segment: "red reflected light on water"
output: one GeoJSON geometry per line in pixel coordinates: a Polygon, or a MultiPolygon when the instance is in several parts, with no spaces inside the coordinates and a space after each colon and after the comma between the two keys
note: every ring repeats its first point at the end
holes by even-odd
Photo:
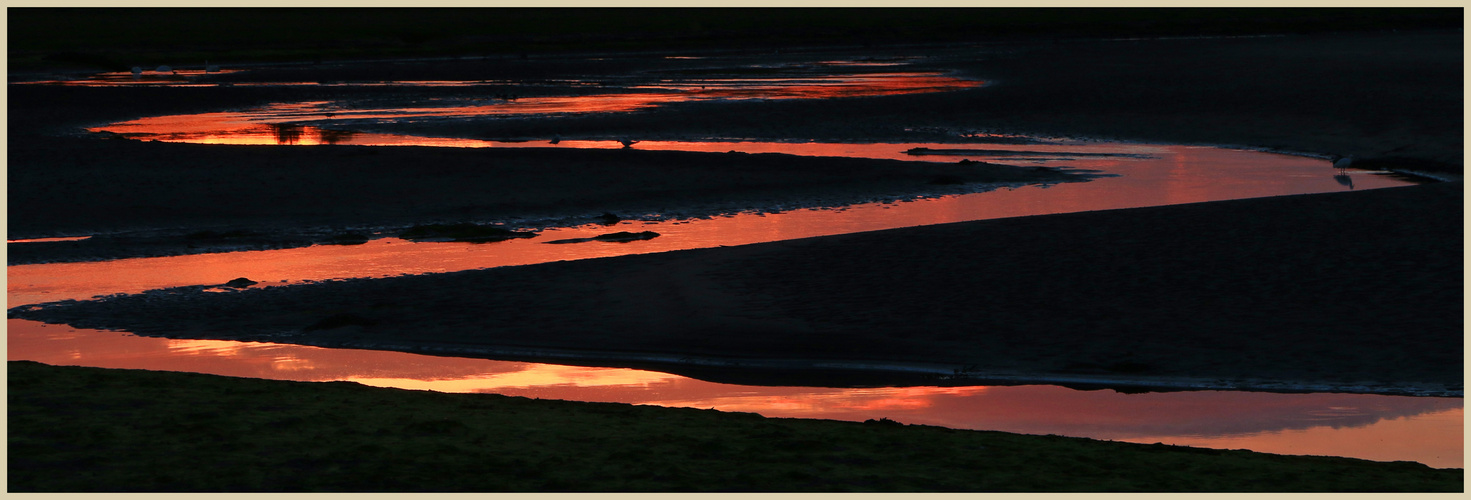
{"type": "Polygon", "coordinates": [[[143,71],[137,74],[130,72],[111,72],[99,73],[82,79],[15,82],[21,84],[59,85],[70,86],[100,87],[121,86],[169,86],[173,87],[196,86],[213,86],[217,84],[196,82],[200,77],[240,72],[240,69],[216,69],[207,71],[203,69],[179,69],[166,72],[153,70],[143,71]]]}
{"type": "Polygon", "coordinates": [[[1282,394],[1227,392],[1124,394],[1107,391],[1076,391],[1055,386],[855,388],[766,387],[719,384],[651,371],[426,356],[396,352],[321,348],[280,344],[146,338],[124,333],[81,329],[13,319],[7,321],[11,360],[24,359],[51,364],[193,372],[242,377],[304,381],[348,380],[374,386],[462,393],[492,393],[527,397],[701,408],[758,413],[771,417],[830,419],[856,421],[886,417],[903,423],[1036,434],[1053,434],[1126,441],[1262,451],[1272,453],[1345,456],[1379,460],[1415,460],[1436,467],[1462,467],[1462,400],[1453,398],[1420,398],[1341,394],[1282,394]]]}
{"type": "MultiPolygon", "coordinates": [[[[408,139],[380,134],[339,133],[339,139],[300,142],[281,140],[279,130],[268,126],[304,122],[380,121],[408,119],[630,112],[672,103],[710,100],[795,99],[820,99],[938,92],[977,87],[984,83],[929,73],[886,73],[866,75],[831,75],[800,78],[686,80],[632,87],[640,92],[571,96],[524,97],[484,104],[485,99],[447,100],[440,106],[407,106],[388,108],[355,108],[328,101],[275,104],[254,110],[148,117],[87,129],[93,132],[109,132],[123,134],[136,139],[214,144],[355,144],[359,145],[412,144],[408,139]]],[[[422,145],[473,147],[471,141],[452,143],[431,139],[422,145]]],[[[312,135],[322,136],[321,128],[311,127],[312,135]]]]}
{"type": "Polygon", "coordinates": [[[692,100],[728,99],[813,99],[891,95],[948,91],[981,86],[983,82],[948,77],[935,73],[882,73],[866,75],[836,75],[832,76],[754,79],[744,78],[710,79],[691,81],[680,80],[632,87],[638,89],[665,89],[687,93],[692,100]]]}
{"type": "Polygon", "coordinates": [[[6,243],[33,243],[54,242],[77,241],[85,240],[90,238],[90,236],[77,236],[73,237],[63,237],[43,238],[21,239],[7,239],[6,243]]]}
{"type": "MultiPolygon", "coordinates": [[[[371,385],[456,392],[492,392],[533,397],[751,411],[770,416],[856,420],[880,418],[950,427],[1256,450],[1275,453],[1336,455],[1382,460],[1415,460],[1437,467],[1461,467],[1460,399],[1341,395],[1282,395],[1251,393],[1179,393],[1122,395],[1106,391],[1083,392],[1048,386],[848,389],[751,387],[714,384],[656,372],[420,356],[402,353],[239,342],[159,339],[9,320],[8,357],[55,364],[168,370],[303,381],[352,380],[371,385]]],[[[638,221],[546,230],[539,237],[486,244],[415,243],[389,238],[353,245],[81,263],[8,266],[9,304],[16,305],[175,286],[220,284],[243,275],[266,285],[316,280],[426,273],[768,241],[968,220],[1344,190],[1325,160],[1200,147],[1137,145],[986,145],[988,149],[1070,151],[1135,155],[1064,160],[1042,158],[1041,163],[1107,170],[1122,177],[903,202],[862,204],[835,210],[807,210],[652,223],[638,221]],[[658,238],[628,243],[591,242],[549,246],[546,241],[644,229],[662,233],[658,238]]],[[[715,151],[777,151],[794,154],[912,159],[902,151],[937,144],[675,143],[648,142],[638,147],[715,151]]],[[[1406,184],[1386,177],[1355,173],[1356,189],[1406,184]]]]}
{"type": "MultiPolygon", "coordinates": [[[[844,389],[723,385],[649,371],[421,356],[403,353],[205,340],[171,340],[8,320],[8,357],[55,364],[166,370],[303,381],[352,380],[370,385],[451,392],[486,392],[546,398],[751,411],[769,416],[855,420],[885,417],[907,423],[1300,454],[1320,454],[1384,460],[1414,460],[1437,467],[1462,467],[1462,400],[1331,394],[1291,395],[1211,392],[1126,395],[1105,391],[1083,392],[1048,386],[996,387],[924,387],[844,389]]],[[[243,275],[267,285],[353,277],[381,277],[750,243],[958,221],[1343,190],[1324,161],[1222,149],[1142,145],[985,145],[986,149],[1020,149],[1052,153],[1036,158],[972,156],[912,157],[902,152],[913,147],[952,148],[956,145],[679,142],[637,142],[638,149],[843,156],[952,162],[960,159],[1103,169],[1126,177],[907,202],[866,204],[837,210],[738,215],[688,222],[626,222],[616,227],[592,226],[547,230],[539,238],[480,245],[378,239],[365,245],[9,267],[9,304],[15,305],[174,286],[218,284],[243,275]],[[596,242],[546,246],[547,240],[588,237],[619,230],[660,232],[660,238],[623,244],[596,242]],[[1109,157],[1063,160],[1069,151],[1111,152],[1152,158],[1109,157]]],[[[336,131],[300,123],[635,111],[671,103],[705,100],[818,99],[951,91],[983,84],[929,73],[890,73],[778,79],[716,79],[661,82],[637,87],[632,93],[524,98],[491,102],[447,101],[447,105],[357,110],[328,101],[279,104],[256,110],[145,118],[97,128],[141,139],[222,144],[299,144],[421,145],[463,147],[553,147],[547,142],[513,143],[336,131]]],[[[175,75],[150,80],[116,73],[84,84],[195,84],[175,75]]],[[[418,82],[336,83],[295,82],[291,85],[358,85],[461,86],[488,82],[418,82]]],[[[1355,174],[1355,189],[1405,184],[1388,178],[1355,174]]],[[[615,141],[563,141],[555,147],[621,148],[615,141]]]]}
{"type": "MultiPolygon", "coordinates": [[[[877,202],[827,210],[802,209],[776,213],[743,213],[697,220],[626,221],[614,226],[593,225],[543,230],[538,237],[483,244],[453,243],[414,243],[394,238],[381,238],[356,246],[323,245],[303,248],[89,262],[8,266],[10,306],[179,286],[220,284],[241,276],[269,285],[335,279],[433,273],[568,260],[753,243],[963,221],[1344,190],[1325,160],[1246,151],[1184,146],[1116,145],[1093,147],[1090,151],[1148,156],[1082,159],[1069,165],[1121,174],[1081,183],[1004,188],[988,192],[888,203],[877,202]],[[661,233],[656,239],[624,243],[592,242],[550,245],[546,241],[590,237],[618,231],[661,233]]],[[[920,144],[654,143],[650,147],[704,151],[748,150],[755,153],[770,148],[785,148],[793,154],[903,158],[903,152],[920,144]]],[[[1382,176],[1355,174],[1357,189],[1404,185],[1408,182],[1382,176]]],[[[1078,146],[1004,146],[1037,150],[1078,146]]]]}

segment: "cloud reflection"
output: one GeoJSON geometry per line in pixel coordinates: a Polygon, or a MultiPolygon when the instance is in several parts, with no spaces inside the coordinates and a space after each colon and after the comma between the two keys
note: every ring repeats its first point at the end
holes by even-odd
{"type": "Polygon", "coordinates": [[[1461,467],[1462,399],[1340,394],[1282,394],[1215,391],[1127,394],[1110,391],[1081,391],[1053,386],[1012,386],[853,388],[770,387],[720,384],[651,371],[428,356],[394,352],[320,348],[280,344],[159,339],[12,319],[8,321],[10,360],[26,359],[52,364],[181,371],[284,380],[313,381],[348,380],[375,386],[447,392],[506,394],[512,396],[701,408],[757,413],[771,417],[814,418],[856,421],[884,417],[905,423],[1035,434],[1050,434],[1152,443],[1156,442],[1293,454],[1319,454],[1387,460],[1415,460],[1437,467],[1461,467]]]}
{"type": "Polygon", "coordinates": [[[110,132],[141,140],[214,144],[364,144],[350,137],[316,132],[323,140],[303,142],[304,125],[309,122],[315,126],[431,118],[462,119],[479,117],[631,112],[679,102],[847,98],[951,91],[982,86],[983,82],[925,72],[869,74],[817,75],[795,78],[742,78],[669,80],[631,87],[632,92],[585,95],[539,96],[501,99],[488,104],[480,97],[441,100],[430,106],[408,104],[389,107],[362,107],[346,102],[322,101],[279,103],[246,111],[205,113],[148,117],[87,129],[93,132],[110,132]],[[262,133],[261,125],[268,125],[269,134],[262,133]]]}

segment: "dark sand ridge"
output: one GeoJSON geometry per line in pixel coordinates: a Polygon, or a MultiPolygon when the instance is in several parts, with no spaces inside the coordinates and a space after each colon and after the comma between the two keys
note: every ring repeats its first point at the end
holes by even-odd
{"type": "MultiPolygon", "coordinates": [[[[609,137],[665,138],[736,137],[870,141],[960,141],[958,134],[978,130],[1248,146],[1318,154],[1354,155],[1359,166],[1461,173],[1461,34],[1418,32],[1195,40],[1121,41],[955,47],[878,47],[858,52],[802,52],[752,57],[751,61],[785,58],[806,61],[933,55],[914,69],[956,70],[994,84],[961,92],[862,99],[685,104],[641,113],[401,125],[390,130],[486,138],[609,137]]],[[[433,219],[514,217],[549,205],[610,211],[609,200],[651,197],[649,182],[695,192],[705,185],[703,204],[724,197],[743,207],[782,197],[819,197],[854,188],[855,171],[836,177],[815,162],[796,172],[782,168],[760,169],[760,180],[735,171],[689,173],[691,163],[706,167],[729,159],[669,161],[657,166],[625,152],[562,153],[440,152],[386,148],[283,152],[164,144],[138,145],[76,137],[80,127],[157,114],[213,111],[274,102],[333,98],[339,94],[427,98],[457,89],[169,88],[70,88],[20,85],[10,88],[9,229],[11,238],[86,234],[159,227],[252,225],[267,232],[310,224],[326,226],[428,222],[433,219]],[[401,177],[409,167],[451,168],[511,162],[523,172],[529,163],[575,166],[585,158],[607,167],[599,191],[545,191],[574,184],[560,167],[539,178],[483,172],[479,182],[447,182],[428,176],[401,177]],[[382,181],[347,178],[354,172],[370,172],[382,181]]],[[[267,79],[316,81],[342,78],[557,78],[656,69],[662,65],[695,63],[646,57],[616,58],[581,65],[551,57],[509,62],[445,62],[367,67],[307,65],[278,70],[267,79]]],[[[24,250],[78,252],[83,259],[161,251],[132,241],[123,247],[77,249],[73,247],[24,250]]],[[[910,169],[909,183],[936,178],[910,169]]],[[[162,242],[175,251],[188,251],[176,242],[162,242]]],[[[873,195],[874,182],[858,189],[873,195]]]]}
{"type": "Polygon", "coordinates": [[[273,147],[174,144],[111,140],[74,141],[64,138],[37,138],[10,146],[10,238],[105,234],[82,242],[24,245],[10,250],[9,263],[110,258],[155,254],[197,253],[216,248],[280,247],[318,243],[349,229],[403,229],[415,224],[501,221],[512,225],[583,224],[608,211],[625,217],[653,213],[668,217],[691,217],[781,206],[835,206],[908,196],[978,191],[996,183],[1010,185],[1087,180],[1087,173],[977,163],[927,163],[841,158],[817,158],[769,154],[713,154],[640,150],[478,149],[423,147],[273,147]],[[203,229],[221,233],[240,231],[250,236],[216,239],[184,237],[203,229]]]}
{"type": "MultiPolygon", "coordinates": [[[[1396,158],[1426,168],[1461,171],[1462,41],[1461,32],[1411,32],[1407,33],[1357,33],[1248,38],[1123,41],[1069,41],[1046,44],[888,47],[824,52],[794,48],[779,54],[752,55],[748,62],[835,60],[927,55],[907,69],[949,71],[990,83],[986,87],[962,91],[865,99],[769,101],[757,104],[690,103],[631,114],[596,114],[547,120],[507,120],[397,124],[388,130],[486,138],[631,137],[643,139],[717,137],[844,140],[961,140],[943,133],[981,130],[1162,142],[1228,144],[1326,154],[1353,155],[1361,160],[1396,158]]],[[[11,137],[72,131],[81,126],[162,114],[215,111],[275,102],[390,95],[426,97],[462,91],[456,88],[368,89],[295,87],[283,88],[72,88],[12,85],[9,120],[11,137]]],[[[665,60],[656,55],[592,61],[549,57],[514,61],[425,62],[418,65],[300,66],[271,72],[269,80],[397,79],[578,78],[710,63],[665,60]]],[[[565,93],[569,89],[510,87],[486,92],[565,93]]]]}
{"type": "MultiPolygon", "coordinates": [[[[980,221],[731,247],[397,278],[347,281],[220,294],[181,289],[31,311],[11,311],[14,316],[173,337],[236,339],[483,356],[571,351],[607,362],[634,361],[679,371],[701,366],[793,369],[767,375],[766,383],[845,383],[826,369],[864,365],[964,375],[980,380],[1065,381],[1122,385],[1452,394],[1461,391],[1460,280],[1461,258],[1461,230],[1437,215],[1461,210],[1459,183],[1407,188],[980,221]]],[[[902,374],[845,381],[916,381],[902,374]]],[[[762,381],[760,372],[733,375],[743,381],[762,381]]]]}
{"type": "Polygon", "coordinates": [[[881,47],[855,52],[809,55],[794,50],[779,57],[800,60],[926,55],[912,69],[951,71],[989,83],[985,87],[955,92],[840,101],[771,101],[729,115],[716,103],[695,103],[627,116],[597,115],[535,122],[421,123],[410,126],[422,132],[492,138],[604,135],[614,131],[653,138],[718,136],[847,140],[899,139],[917,142],[955,140],[955,132],[982,131],[1157,142],[1236,145],[1320,154],[1353,155],[1358,161],[1459,173],[1462,161],[1462,36],[1460,32],[1418,32],[1410,33],[1354,33],[1245,38],[1115,41],[1064,41],[1056,43],[913,48],[881,47]]]}
{"type": "MultiPolygon", "coordinates": [[[[1299,383],[1437,386],[1461,389],[1461,183],[1400,189],[978,222],[799,241],[421,277],[318,285],[148,304],[137,298],[108,302],[137,308],[73,322],[204,337],[218,332],[291,333],[271,340],[322,343],[368,341],[417,349],[426,341],[673,353],[917,361],[993,373],[1092,373],[1099,377],[1181,377],[1299,383]],[[343,328],[301,330],[338,313],[351,313],[343,328]],[[255,297],[291,302],[274,312],[255,297]],[[206,299],[223,309],[206,314],[196,306],[206,299]],[[168,327],[149,318],[155,313],[175,315],[168,327]]],[[[560,121],[554,125],[566,135],[687,130],[695,137],[711,130],[762,131],[789,136],[906,137],[900,127],[928,126],[1250,145],[1325,154],[1352,154],[1459,173],[1461,160],[1460,33],[1305,37],[1055,47],[1041,57],[989,59],[998,67],[998,86],[966,92],[827,103],[776,102],[755,106],[688,106],[672,111],[560,121]]],[[[114,113],[137,102],[85,108],[98,102],[67,103],[52,112],[43,100],[26,104],[48,112],[19,118],[37,131],[114,113]]],[[[75,227],[98,212],[64,208],[89,200],[60,197],[27,199],[37,213],[59,213],[49,224],[75,227]]],[[[113,160],[54,142],[21,168],[42,169],[60,157],[101,166],[113,160]]],[[[188,196],[193,202],[158,207],[157,212],[185,212],[231,203],[228,188],[216,196],[188,196]]],[[[67,89],[11,90],[14,98],[78,95],[67,89]]],[[[12,226],[20,188],[45,185],[45,178],[18,187],[12,161],[12,226]]],[[[368,209],[378,200],[348,197],[342,210],[368,209]]],[[[149,200],[153,184],[132,183],[130,193],[149,200]]],[[[534,135],[536,123],[496,123],[534,135]]],[[[167,156],[188,146],[149,144],[167,156]]],[[[12,109],[12,159],[19,138],[12,109]]]]}

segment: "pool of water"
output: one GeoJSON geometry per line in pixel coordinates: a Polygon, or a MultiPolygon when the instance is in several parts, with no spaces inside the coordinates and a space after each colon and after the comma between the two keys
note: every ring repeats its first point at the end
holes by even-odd
{"type": "MultiPolygon", "coordinates": [[[[364,244],[90,262],[8,266],[8,307],[176,286],[221,284],[242,276],[272,286],[336,279],[430,273],[761,242],[973,220],[1399,186],[1410,182],[1380,173],[1335,169],[1324,159],[1202,146],[1107,143],[1011,137],[969,137],[973,144],[768,142],[729,140],[686,141],[542,140],[510,142],[363,132],[359,126],[384,122],[635,111],[677,102],[708,100],[810,99],[945,91],[983,86],[983,82],[929,72],[893,70],[909,61],[825,61],[806,65],[747,68],[752,75],[721,71],[648,76],[609,92],[598,91],[599,81],[565,81],[560,87],[592,87],[591,93],[535,97],[469,96],[430,99],[407,106],[345,100],[280,103],[255,109],[143,118],[91,129],[137,139],[210,144],[612,148],[858,157],[938,162],[976,161],[1097,170],[1113,177],[1047,186],[972,186],[967,194],[894,193],[870,203],[824,208],[822,200],[807,200],[790,207],[730,207],[722,216],[697,218],[677,213],[625,213],[623,222],[540,228],[538,237],[483,244],[406,241],[385,233],[364,244]],[[618,231],[657,231],[657,238],[621,243],[546,244],[556,240],[585,238],[618,231]]],[[[164,370],[299,381],[349,380],[376,386],[757,412],[766,416],[855,420],[886,418],[914,424],[1283,453],[1417,461],[1436,467],[1462,467],[1462,400],[1349,394],[1277,394],[1211,391],[1138,394],[1074,390],[1056,386],[831,388],[746,386],[714,383],[652,371],[429,356],[404,353],[243,342],[163,339],[11,319],[7,321],[8,359],[67,365],[164,370]]],[[[86,85],[223,86],[227,85],[467,87],[517,85],[519,81],[223,82],[199,69],[174,72],[117,73],[41,84],[86,85]]]]}
{"type": "Polygon", "coordinates": [[[1008,386],[833,388],[751,386],[713,383],[669,374],[641,370],[440,357],[384,351],[321,348],[297,345],[146,338],[125,333],[83,329],[12,319],[8,321],[10,359],[27,359],[50,364],[177,371],[269,379],[307,381],[353,381],[373,386],[466,393],[489,393],[540,398],[701,408],[758,413],[769,417],[830,419],[852,421],[887,418],[905,423],[1045,435],[1050,434],[1143,443],[1159,443],[1288,454],[1343,456],[1385,461],[1410,459],[1435,467],[1462,467],[1462,399],[1342,394],[1283,394],[1211,391],[1133,394],[1108,391],[1081,391],[1053,386],[1008,386]]]}
{"type": "MultiPolygon", "coordinates": [[[[467,147],[492,146],[496,143],[356,132],[351,129],[367,124],[445,119],[458,120],[493,117],[632,112],[681,102],[807,99],[823,99],[942,92],[982,86],[983,82],[924,72],[806,75],[797,77],[658,79],[627,85],[623,91],[591,94],[518,97],[496,97],[473,93],[455,97],[438,97],[407,103],[396,100],[389,104],[368,100],[346,100],[279,103],[245,110],[145,117],[87,129],[92,132],[110,132],[134,139],[209,144],[262,144],[425,145],[467,147]]],[[[424,85],[432,82],[406,82],[424,85]]],[[[446,86],[457,82],[439,82],[446,86]]]]}
{"type": "MultiPolygon", "coordinates": [[[[98,262],[8,265],[10,306],[179,286],[219,284],[243,276],[268,286],[347,278],[396,276],[755,243],[952,222],[1344,190],[1350,189],[1334,177],[1352,175],[1356,190],[1409,185],[1409,181],[1368,172],[1344,173],[1321,159],[1219,148],[1136,144],[1073,144],[1069,145],[989,145],[988,150],[1060,151],[1061,156],[1029,160],[1034,162],[1097,170],[1116,175],[1082,183],[1002,187],[984,192],[909,199],[905,198],[839,207],[740,211],[738,207],[726,216],[691,219],[674,214],[621,214],[628,219],[614,225],[596,224],[541,229],[539,237],[482,244],[408,241],[387,235],[359,246],[323,245],[302,248],[115,260],[98,262]],[[619,243],[596,241],[555,246],[546,242],[590,237],[619,231],[660,233],[655,239],[619,243]],[[1097,156],[1067,156],[1067,152],[1088,152],[1097,156]]],[[[902,159],[913,157],[904,152],[936,144],[852,144],[732,142],[651,142],[640,147],[694,151],[739,151],[902,159]]],[[[981,155],[966,158],[991,159],[981,155]]]]}
{"type": "MultiPolygon", "coordinates": [[[[1461,467],[1462,399],[1338,394],[1270,394],[1215,391],[1141,394],[1074,390],[1053,386],[856,388],[763,387],[713,383],[651,371],[423,356],[403,353],[241,342],[144,338],[121,332],[87,330],[9,319],[9,358],[70,365],[169,370],[301,381],[349,380],[376,386],[745,411],[776,417],[822,418],[859,421],[874,418],[951,427],[1287,453],[1417,461],[1438,467],[1461,467]]],[[[748,212],[698,219],[642,214],[649,219],[542,229],[538,237],[483,244],[409,241],[387,236],[356,246],[326,245],[292,249],[8,267],[10,306],[176,286],[222,283],[242,275],[270,286],[355,277],[383,277],[751,243],[957,221],[1404,185],[1408,181],[1366,172],[1345,173],[1321,159],[1206,147],[1136,144],[1057,144],[985,145],[989,153],[944,156],[945,160],[988,159],[1092,169],[1115,175],[1083,183],[998,188],[988,192],[885,201],[835,208],[748,212]],[[648,229],[660,233],[658,238],[622,243],[546,244],[555,240],[648,229]],[[1334,177],[1352,175],[1353,187],[1334,177]]],[[[933,160],[935,155],[911,155],[915,148],[954,149],[956,145],[647,141],[639,148],[933,160]]],[[[623,147],[617,144],[491,143],[482,147],[623,147]]]]}

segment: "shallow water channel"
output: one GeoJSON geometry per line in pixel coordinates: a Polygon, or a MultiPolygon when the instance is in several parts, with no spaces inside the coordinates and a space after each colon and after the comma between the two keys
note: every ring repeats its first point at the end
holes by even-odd
{"type": "MultiPolygon", "coordinates": [[[[1437,467],[1462,467],[1462,399],[1346,394],[1280,394],[1213,391],[1139,394],[1074,390],[1055,386],[851,388],[761,387],[713,383],[651,371],[426,356],[402,353],[204,340],[170,340],[9,319],[9,358],[70,365],[171,370],[303,381],[350,380],[370,385],[455,392],[486,392],[544,398],[695,407],[760,413],[767,416],[859,420],[878,418],[951,427],[1302,454],[1417,461],[1437,467]]],[[[387,236],[354,246],[327,245],[293,249],[8,267],[10,306],[174,286],[219,284],[244,275],[267,286],[356,277],[381,277],[749,243],[959,221],[1349,189],[1346,175],[1356,190],[1404,185],[1408,182],[1375,173],[1338,171],[1319,159],[1216,148],[1135,144],[1069,144],[1065,145],[984,145],[987,150],[1087,152],[1099,156],[974,154],[941,158],[1003,161],[1101,170],[1119,176],[1051,186],[1002,187],[988,192],[886,201],[837,208],[739,213],[703,219],[664,218],[546,229],[536,238],[481,244],[441,242],[415,243],[387,236]],[[551,244],[546,242],[615,232],[652,230],[661,236],[646,241],[551,244]]],[[[762,152],[932,160],[936,157],[903,153],[914,148],[957,148],[938,144],[672,143],[637,143],[642,148],[762,152]]],[[[542,142],[486,145],[486,147],[551,146],[542,142]]],[[[558,147],[621,146],[563,141],[558,147]]]]}
{"type": "MultiPolygon", "coordinates": [[[[886,76],[792,81],[704,81],[701,87],[673,83],[599,99],[598,109],[587,108],[588,99],[537,98],[491,103],[440,103],[407,111],[345,106],[331,101],[282,104],[255,110],[140,119],[92,129],[143,139],[202,143],[315,145],[320,144],[618,148],[840,156],[947,162],[963,160],[1097,170],[1113,175],[1086,182],[1039,186],[967,186],[973,193],[895,193],[864,204],[824,208],[820,199],[785,207],[728,207],[725,215],[695,219],[679,213],[624,214],[621,223],[542,228],[538,237],[490,243],[415,242],[380,236],[364,244],[89,262],[8,266],[8,307],[176,286],[221,284],[242,276],[272,287],[325,280],[430,273],[761,242],[950,222],[1408,185],[1406,180],[1376,172],[1336,170],[1324,159],[1212,147],[975,137],[972,144],[841,144],[808,142],[678,141],[545,140],[505,142],[345,131],[344,124],[383,119],[461,118],[471,115],[622,111],[682,100],[834,97],[888,89],[898,92],[926,92],[977,86],[976,82],[925,73],[891,73],[886,76]],[[655,231],[660,236],[642,241],[546,244],[620,231],[655,231]]],[[[258,378],[309,381],[349,380],[376,386],[756,412],[767,416],[851,420],[889,418],[903,423],[1283,453],[1415,461],[1436,467],[1462,467],[1463,399],[1343,394],[1285,394],[1213,391],[1131,394],[1040,385],[1010,386],[833,388],[748,386],[714,383],[653,371],[430,356],[405,353],[227,341],[163,339],[9,319],[8,359],[67,365],[183,371],[258,378]]],[[[148,84],[149,79],[114,73],[79,85],[148,84]]],[[[154,79],[172,85],[196,84],[171,73],[154,79]]]]}

